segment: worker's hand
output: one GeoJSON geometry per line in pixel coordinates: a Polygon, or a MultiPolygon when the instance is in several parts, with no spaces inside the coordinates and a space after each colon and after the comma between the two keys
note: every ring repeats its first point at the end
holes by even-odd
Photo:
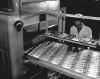
{"type": "Polygon", "coordinates": [[[91,38],[83,38],[83,40],[87,41],[87,42],[91,40],[91,38]]]}
{"type": "Polygon", "coordinates": [[[77,35],[76,38],[80,40],[78,41],[83,41],[83,38],[79,35],[77,35]]]}

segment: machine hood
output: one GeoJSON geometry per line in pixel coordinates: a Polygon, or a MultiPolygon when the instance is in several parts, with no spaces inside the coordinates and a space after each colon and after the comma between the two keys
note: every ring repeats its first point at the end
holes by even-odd
{"type": "Polygon", "coordinates": [[[31,15],[35,14],[48,11],[55,11],[59,10],[59,6],[60,8],[59,4],[59,0],[21,0],[21,12],[22,16],[24,14],[33,14],[31,15]]]}

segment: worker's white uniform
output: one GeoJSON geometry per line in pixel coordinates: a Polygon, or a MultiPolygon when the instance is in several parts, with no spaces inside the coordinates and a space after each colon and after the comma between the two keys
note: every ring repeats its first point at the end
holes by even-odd
{"type": "Polygon", "coordinates": [[[73,25],[70,29],[70,34],[76,35],[76,37],[83,38],[92,38],[92,30],[88,27],[86,26],[82,23],[83,28],[82,28],[80,32],[78,34],[78,29],[74,26],[73,25]]]}

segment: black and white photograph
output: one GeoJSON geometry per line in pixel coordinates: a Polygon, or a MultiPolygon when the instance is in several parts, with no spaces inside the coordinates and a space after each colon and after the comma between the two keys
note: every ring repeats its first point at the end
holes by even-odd
{"type": "Polygon", "coordinates": [[[100,79],[100,0],[0,0],[0,79],[100,79]]]}

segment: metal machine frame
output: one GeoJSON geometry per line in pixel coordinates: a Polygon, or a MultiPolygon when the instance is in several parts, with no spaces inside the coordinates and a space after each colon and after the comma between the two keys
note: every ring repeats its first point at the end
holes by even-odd
{"type": "MultiPolygon", "coordinates": [[[[62,66],[55,65],[46,61],[44,61],[40,59],[38,59],[30,58],[30,60],[34,65],[35,63],[41,66],[45,67],[49,69],[54,70],[61,73],[69,76],[78,79],[76,78],[89,79],[96,79],[79,73],[77,73],[71,70],[60,67],[62,66]]],[[[96,20],[100,20],[100,18],[99,17],[85,16],[81,15],[77,15],[62,13],[54,12],[50,12],[48,13],[47,11],[46,15],[49,15],[62,19],[63,16],[64,18],[63,20],[64,22],[61,22],[64,24],[60,25],[62,26],[58,25],[58,32],[60,32],[64,33],[65,31],[65,22],[65,17],[69,17],[80,18],[87,19],[96,20]],[[64,29],[61,29],[62,28],[64,29]]],[[[48,21],[46,21],[46,33],[48,33],[48,21]]],[[[76,43],[79,44],[91,47],[96,48],[96,47],[89,45],[80,43],[76,43]]],[[[74,41],[64,40],[63,41],[73,42],[74,41]]],[[[47,34],[47,37],[49,37],[49,36],[47,34]]],[[[59,39],[57,40],[61,40],[63,39],[59,39]]],[[[50,37],[51,39],[52,38],[54,37],[50,37]]],[[[57,38],[53,38],[55,39],[57,39],[57,38]]]]}

